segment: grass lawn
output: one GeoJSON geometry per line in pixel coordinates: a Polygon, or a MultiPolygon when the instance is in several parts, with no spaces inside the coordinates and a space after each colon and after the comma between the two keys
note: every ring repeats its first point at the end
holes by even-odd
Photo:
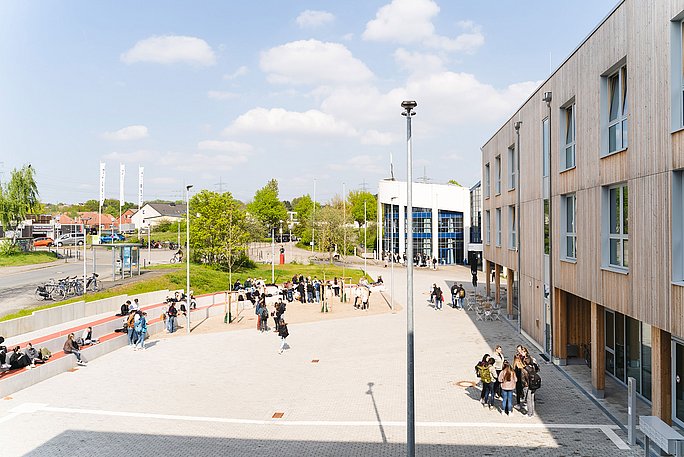
{"type": "Polygon", "coordinates": [[[34,252],[18,253],[7,256],[0,256],[0,267],[11,266],[19,266],[37,264],[51,262],[57,260],[57,256],[54,252],[40,251],[32,251],[34,252]]]}
{"type": "MultiPolygon", "coordinates": [[[[85,300],[89,302],[122,294],[134,295],[164,289],[184,289],[186,282],[186,271],[183,265],[156,265],[149,269],[153,271],[162,270],[158,275],[132,283],[119,285],[100,292],[86,294],[85,300]]],[[[191,264],[190,272],[191,288],[196,295],[214,292],[229,290],[229,273],[217,270],[203,265],[191,264]]],[[[275,279],[277,283],[282,283],[292,278],[293,274],[330,279],[334,277],[342,277],[343,268],[332,265],[307,265],[288,264],[275,266],[275,279]]],[[[253,268],[240,270],[233,272],[232,277],[234,283],[238,278],[243,283],[246,278],[262,278],[270,283],[271,273],[271,266],[261,264],[253,268]]],[[[44,305],[32,308],[28,308],[15,313],[0,317],[0,322],[29,315],[35,311],[80,301],[82,297],[75,297],[59,302],[49,302],[44,305]]],[[[358,282],[364,273],[359,269],[345,268],[344,273],[347,278],[351,277],[353,282],[358,282]]]]}

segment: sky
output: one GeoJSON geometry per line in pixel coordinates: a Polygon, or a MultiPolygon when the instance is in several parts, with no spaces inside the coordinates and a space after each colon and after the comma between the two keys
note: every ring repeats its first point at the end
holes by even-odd
{"type": "Polygon", "coordinates": [[[99,162],[106,163],[106,198],[119,198],[119,165],[126,164],[125,201],[138,202],[138,166],[145,167],[144,199],[183,199],[185,184],[194,184],[194,190],[228,191],[245,202],[271,178],[277,178],[283,200],[315,192],[317,201],[326,201],[346,190],[363,189],[376,193],[378,180],[389,177],[391,159],[396,179],[406,179],[406,121],[400,106],[403,99],[418,101],[412,124],[415,178],[425,176],[432,182],[443,183],[453,179],[468,187],[480,180],[480,147],[613,8],[618,0],[531,0],[522,2],[509,0],[348,0],[172,1],[0,0],[0,179],[7,180],[11,170],[29,163],[35,168],[41,201],[73,203],[99,198],[99,162]]]}

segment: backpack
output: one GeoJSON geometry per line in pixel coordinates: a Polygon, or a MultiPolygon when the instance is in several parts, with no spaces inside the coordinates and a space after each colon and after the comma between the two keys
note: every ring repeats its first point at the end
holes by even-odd
{"type": "Polygon", "coordinates": [[[528,370],[528,387],[531,391],[535,391],[539,389],[541,387],[542,383],[541,377],[539,376],[538,372],[533,369],[534,370],[528,370]]]}
{"type": "Polygon", "coordinates": [[[465,298],[465,290],[462,288],[460,289],[458,294],[459,298],[465,298]]]}
{"type": "Polygon", "coordinates": [[[51,352],[48,348],[44,347],[42,347],[39,352],[42,360],[47,360],[51,357],[52,353],[51,352]]]}
{"type": "Polygon", "coordinates": [[[268,319],[269,315],[268,309],[266,307],[262,307],[261,310],[261,316],[262,320],[264,320],[268,319]]]}
{"type": "Polygon", "coordinates": [[[491,383],[492,381],[491,373],[488,365],[480,365],[476,368],[478,369],[479,376],[483,383],[491,383]]]}

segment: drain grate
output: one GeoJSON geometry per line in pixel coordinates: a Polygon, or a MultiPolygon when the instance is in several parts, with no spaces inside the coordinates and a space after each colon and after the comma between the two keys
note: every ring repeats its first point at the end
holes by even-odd
{"type": "Polygon", "coordinates": [[[283,412],[275,412],[272,417],[272,418],[277,419],[281,418],[285,415],[284,414],[283,412]]]}
{"type": "Polygon", "coordinates": [[[319,363],[319,359],[314,359],[310,362],[313,363],[319,363]]]}
{"type": "Polygon", "coordinates": [[[456,386],[464,388],[473,387],[477,384],[476,383],[469,381],[455,381],[452,383],[455,387],[456,386]]]}

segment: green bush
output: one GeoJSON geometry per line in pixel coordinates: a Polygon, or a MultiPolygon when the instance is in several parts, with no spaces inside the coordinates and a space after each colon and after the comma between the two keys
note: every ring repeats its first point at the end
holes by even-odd
{"type": "Polygon", "coordinates": [[[15,255],[20,253],[19,248],[15,245],[9,240],[0,240],[0,256],[10,256],[15,255]]]}

